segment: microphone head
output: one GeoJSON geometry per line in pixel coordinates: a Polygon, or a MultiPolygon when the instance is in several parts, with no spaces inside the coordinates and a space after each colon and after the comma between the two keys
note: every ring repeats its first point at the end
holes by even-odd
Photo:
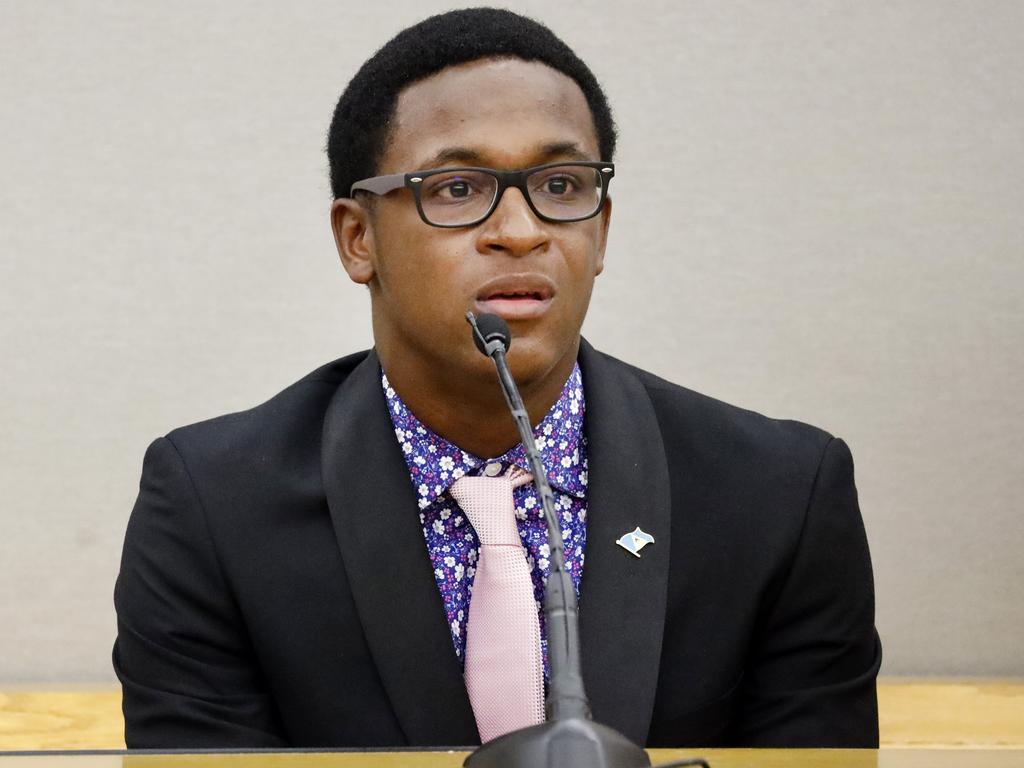
{"type": "Polygon", "coordinates": [[[500,316],[492,314],[477,315],[473,335],[474,343],[480,352],[489,356],[487,345],[496,341],[501,343],[503,349],[507,352],[511,344],[511,333],[508,325],[500,316]]]}

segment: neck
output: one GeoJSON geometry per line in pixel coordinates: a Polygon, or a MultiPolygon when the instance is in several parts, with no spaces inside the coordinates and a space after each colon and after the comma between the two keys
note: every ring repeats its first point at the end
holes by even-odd
{"type": "MultiPolygon", "coordinates": [[[[483,458],[500,456],[521,441],[500,388],[493,362],[473,350],[476,356],[470,369],[445,361],[397,353],[378,341],[377,352],[390,383],[404,403],[424,425],[467,452],[483,458]]],[[[542,376],[529,377],[517,374],[516,358],[510,352],[509,361],[532,425],[537,424],[556,402],[575,364],[579,341],[542,376]]]]}

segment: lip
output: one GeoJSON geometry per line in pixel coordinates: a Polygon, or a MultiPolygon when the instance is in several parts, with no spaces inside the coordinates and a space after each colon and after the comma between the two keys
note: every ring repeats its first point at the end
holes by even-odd
{"type": "Polygon", "coordinates": [[[497,277],[484,284],[477,292],[475,300],[475,308],[480,313],[496,314],[506,320],[524,320],[540,317],[547,311],[555,294],[554,286],[546,276],[538,274],[514,274],[497,277]]]}

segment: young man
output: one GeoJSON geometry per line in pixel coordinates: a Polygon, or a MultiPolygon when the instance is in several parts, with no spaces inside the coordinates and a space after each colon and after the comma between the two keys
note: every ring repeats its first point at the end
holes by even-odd
{"type": "MultiPolygon", "coordinates": [[[[583,673],[595,718],[646,745],[876,746],[875,680],[880,663],[869,554],[857,503],[850,452],[842,441],[803,423],[771,420],[679,387],[594,351],[579,335],[595,278],[601,272],[610,217],[615,131],[604,95],[589,69],[545,27],[504,10],[474,9],[436,16],[402,32],[365,64],[339,100],[329,136],[333,227],[341,261],[351,279],[370,287],[375,347],[319,368],[258,408],[172,431],[147,451],[139,497],[130,522],[115,596],[119,625],[113,663],[122,682],[128,747],[334,747],[474,744],[485,734],[481,704],[469,683],[486,648],[473,644],[472,586],[483,559],[461,488],[466,478],[518,477],[511,502],[533,598],[541,596],[549,551],[535,485],[521,481],[525,458],[490,362],[472,345],[465,311],[499,314],[514,335],[508,359],[529,412],[562,520],[568,564],[579,594],[583,673]]],[[[490,687],[512,702],[521,692],[497,678],[490,687]]],[[[546,659],[533,644],[536,660],[525,676],[538,682],[546,659]]]]}

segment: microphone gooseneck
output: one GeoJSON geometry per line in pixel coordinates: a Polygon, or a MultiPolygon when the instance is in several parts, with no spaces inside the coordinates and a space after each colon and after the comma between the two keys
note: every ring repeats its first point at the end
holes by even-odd
{"type": "Polygon", "coordinates": [[[465,765],[470,768],[539,768],[561,766],[586,766],[594,768],[643,768],[651,765],[647,755],[641,748],[617,732],[592,720],[581,672],[577,598],[571,576],[566,566],[560,518],[534,437],[530,419],[506,360],[506,353],[511,344],[511,333],[506,322],[498,316],[487,314],[477,316],[467,311],[466,318],[472,328],[474,343],[480,352],[491,358],[497,370],[499,383],[519,433],[541,502],[547,526],[550,571],[545,590],[544,609],[546,623],[550,672],[546,710],[547,722],[507,734],[487,743],[467,758],[465,765]]]}
{"type": "Polygon", "coordinates": [[[565,561],[561,521],[540,455],[535,443],[530,419],[504,355],[511,344],[511,333],[506,322],[499,316],[487,314],[477,317],[467,311],[467,320],[473,328],[474,340],[478,349],[494,361],[502,390],[518,430],[540,499],[547,527],[549,554],[549,570],[544,607],[547,632],[550,673],[546,710],[549,720],[577,717],[589,719],[591,714],[580,671],[578,608],[575,589],[565,561]]]}

